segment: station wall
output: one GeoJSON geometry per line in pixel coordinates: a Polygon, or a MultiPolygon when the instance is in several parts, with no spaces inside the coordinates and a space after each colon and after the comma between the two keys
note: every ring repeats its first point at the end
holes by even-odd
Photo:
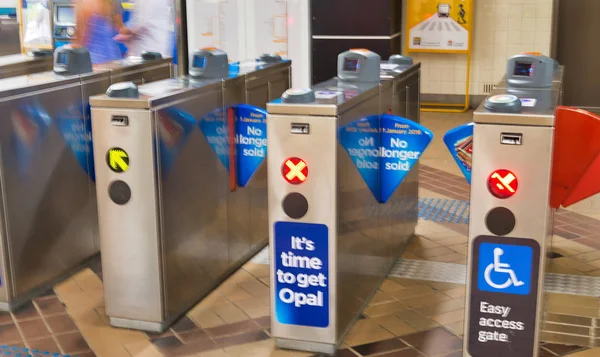
{"type": "MultiPolygon", "coordinates": [[[[540,52],[550,56],[552,36],[553,0],[474,0],[475,12],[471,66],[470,93],[474,95],[485,95],[490,86],[496,83],[506,71],[506,61],[510,56],[526,51],[540,52]]],[[[424,100],[446,100],[450,102],[456,101],[461,102],[465,92],[466,64],[466,55],[458,54],[419,54],[415,53],[410,55],[422,63],[422,93],[429,96],[424,100]]]]}

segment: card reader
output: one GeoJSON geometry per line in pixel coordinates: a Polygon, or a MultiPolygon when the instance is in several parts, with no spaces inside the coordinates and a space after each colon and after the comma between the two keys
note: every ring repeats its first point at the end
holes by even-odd
{"type": "Polygon", "coordinates": [[[71,45],[65,45],[55,50],[54,57],[54,72],[61,75],[76,75],[90,73],[93,71],[91,59],[89,51],[83,47],[75,47],[71,45]]]}
{"type": "Polygon", "coordinates": [[[210,79],[223,78],[227,78],[229,71],[228,57],[225,52],[214,48],[208,49],[201,49],[193,52],[190,60],[189,73],[190,77],[197,78],[206,78],[210,79]]]}

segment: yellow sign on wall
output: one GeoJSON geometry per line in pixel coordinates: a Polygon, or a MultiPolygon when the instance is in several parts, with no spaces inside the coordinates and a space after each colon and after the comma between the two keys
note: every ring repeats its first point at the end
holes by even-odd
{"type": "Polygon", "coordinates": [[[407,7],[407,47],[409,52],[434,52],[465,53],[469,51],[473,19],[473,5],[472,0],[408,0],[407,7]]]}

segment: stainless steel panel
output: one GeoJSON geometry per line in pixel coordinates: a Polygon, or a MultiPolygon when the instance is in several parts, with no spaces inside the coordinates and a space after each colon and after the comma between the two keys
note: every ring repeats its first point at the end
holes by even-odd
{"type": "Polygon", "coordinates": [[[18,22],[16,18],[6,18],[2,17],[0,20],[0,56],[8,55],[13,54],[17,54],[21,52],[20,35],[19,30],[19,26],[18,22]]]}
{"type": "Polygon", "coordinates": [[[83,87],[79,81],[65,80],[63,85],[58,80],[53,90],[35,91],[16,97],[8,97],[0,102],[0,110],[10,114],[6,120],[0,122],[0,146],[2,154],[2,177],[5,224],[4,228],[9,264],[6,281],[11,287],[12,291],[9,301],[10,308],[22,298],[31,294],[33,290],[50,283],[98,251],[95,236],[96,219],[94,202],[90,194],[91,188],[88,125],[89,116],[82,104],[90,93],[106,90],[108,76],[97,78],[83,87]]]}
{"type": "Polygon", "coordinates": [[[190,308],[203,296],[210,292],[229,270],[227,235],[227,211],[226,200],[228,177],[226,169],[212,149],[206,137],[198,128],[197,121],[217,109],[222,108],[223,99],[221,89],[203,91],[190,100],[159,109],[155,112],[156,148],[156,155],[158,175],[160,223],[163,251],[167,316],[178,316],[190,308]],[[176,119],[190,121],[182,124],[176,119]]]}
{"type": "Polygon", "coordinates": [[[345,83],[335,78],[312,87],[313,90],[339,91],[344,93],[343,98],[335,104],[323,104],[318,101],[313,103],[301,104],[289,104],[274,102],[268,102],[267,109],[270,114],[314,115],[327,116],[336,116],[340,113],[348,110],[357,105],[363,100],[369,96],[378,94],[380,90],[379,86],[379,82],[375,83],[345,83]]]}
{"type": "Polygon", "coordinates": [[[36,73],[53,70],[53,56],[37,58],[19,53],[20,54],[7,55],[0,57],[0,79],[36,73]]]}
{"type": "MultiPolygon", "coordinates": [[[[391,266],[391,230],[389,217],[385,216],[391,212],[391,202],[384,204],[378,203],[358,171],[354,163],[343,147],[337,144],[337,222],[339,229],[337,239],[337,262],[336,266],[338,283],[337,306],[337,335],[338,339],[344,336],[368,300],[375,291],[391,266]]],[[[338,132],[342,126],[368,116],[381,114],[385,108],[380,107],[380,96],[376,95],[369,98],[363,98],[360,104],[341,114],[337,120],[338,132]]],[[[338,136],[331,136],[331,141],[338,136]]]]}
{"type": "MultiPolygon", "coordinates": [[[[105,285],[112,278],[111,290],[106,292],[107,310],[112,324],[131,328],[153,330],[165,328],[249,259],[252,255],[268,243],[266,195],[266,168],[264,164],[245,187],[230,186],[231,177],[215,150],[228,150],[229,130],[235,126],[229,110],[233,106],[247,102],[249,92],[265,94],[266,99],[251,104],[264,106],[274,89],[280,91],[282,78],[287,79],[286,90],[289,85],[289,63],[276,72],[271,68],[248,73],[222,81],[216,80],[169,79],[139,86],[140,99],[113,99],[104,95],[93,98],[94,112],[94,123],[109,120],[96,113],[149,113],[153,121],[151,133],[145,130],[138,135],[153,136],[153,164],[144,163],[144,170],[151,170],[156,178],[156,190],[151,192],[149,181],[145,185],[147,194],[141,195],[156,198],[156,212],[151,214],[140,225],[154,220],[157,227],[149,242],[141,242],[147,232],[135,223],[124,222],[133,236],[127,244],[121,243],[126,238],[115,230],[101,231],[103,244],[102,249],[113,253],[103,255],[103,266],[115,266],[127,256],[126,252],[142,245],[147,252],[153,246],[151,253],[143,258],[138,256],[130,262],[140,274],[132,276],[105,275],[105,285]],[[141,296],[153,296],[148,303],[136,310],[130,305],[141,296]],[[143,292],[136,291],[138,279],[146,279],[143,292]],[[148,270],[148,276],[141,274],[143,270],[148,270]],[[210,144],[218,142],[215,149],[210,144]]],[[[123,147],[137,137],[121,136],[112,145],[123,147]]],[[[98,196],[102,195],[104,204],[109,203],[106,193],[107,179],[101,188],[99,177],[98,196]]],[[[145,200],[135,204],[146,207],[154,204],[145,200]]],[[[110,211],[110,216],[115,220],[124,215],[110,211]]],[[[107,167],[97,163],[98,170],[109,171],[107,167]]],[[[112,223],[101,219],[102,228],[112,223]]],[[[134,212],[138,209],[132,205],[129,212],[134,212]]],[[[94,126],[94,133],[102,128],[94,126]]],[[[114,204],[105,209],[112,211],[114,204]]],[[[133,167],[123,177],[134,171],[133,167]]],[[[99,159],[104,153],[97,153],[99,159]]]]}
{"type": "Polygon", "coordinates": [[[160,232],[158,222],[158,194],[155,175],[154,140],[154,124],[151,112],[139,110],[92,108],[92,124],[94,139],[94,155],[96,166],[96,176],[98,203],[98,218],[100,226],[100,235],[106,314],[111,317],[134,319],[151,322],[161,322],[165,315],[164,300],[162,293],[163,276],[161,268],[162,256],[162,248],[159,241],[160,232]],[[127,172],[116,173],[108,169],[106,158],[108,151],[114,147],[119,147],[129,153],[131,166],[127,172]],[[118,205],[111,201],[108,195],[109,184],[116,180],[123,180],[130,186],[132,193],[130,202],[124,205],[118,205]],[[113,115],[128,116],[129,126],[113,126],[110,121],[113,115]]]}
{"type": "MultiPolygon", "coordinates": [[[[229,260],[233,263],[243,259],[247,259],[247,255],[253,252],[252,248],[254,239],[252,228],[255,224],[266,226],[266,221],[251,222],[251,211],[255,208],[251,206],[250,191],[246,188],[240,188],[230,182],[235,179],[228,174],[226,179],[228,228],[229,242],[229,260]]],[[[233,122],[233,113],[229,111],[235,106],[246,102],[246,92],[245,79],[243,76],[225,82],[223,91],[224,99],[223,126],[224,133],[228,133],[228,129],[233,122]]],[[[265,96],[261,103],[266,103],[266,98],[267,92],[256,91],[265,96]]],[[[233,159],[237,163],[238,157],[229,155],[229,160],[233,159]]],[[[224,146],[225,151],[229,149],[226,144],[224,146]]],[[[262,240],[268,239],[268,236],[264,236],[262,240]]],[[[262,100],[258,98],[259,104],[262,100]]]]}
{"type": "Polygon", "coordinates": [[[127,82],[132,82],[140,85],[165,79],[171,78],[172,74],[172,62],[171,58],[167,58],[147,61],[144,61],[140,58],[134,57],[100,64],[94,66],[95,69],[110,70],[112,83],[127,82]]]}
{"type": "MultiPolygon", "coordinates": [[[[271,304],[272,334],[276,339],[285,339],[318,343],[312,348],[318,352],[325,346],[337,345],[339,320],[336,301],[339,301],[340,295],[337,289],[341,286],[336,271],[338,265],[337,254],[337,245],[343,241],[338,238],[338,230],[343,228],[337,224],[337,187],[339,183],[335,164],[339,153],[336,137],[338,125],[335,117],[268,115],[267,135],[269,140],[269,153],[267,159],[269,168],[279,167],[290,154],[304,159],[310,165],[310,177],[306,182],[293,188],[281,177],[280,170],[269,170],[268,177],[269,235],[273,238],[273,224],[278,221],[290,221],[281,208],[281,202],[287,193],[296,192],[303,194],[311,204],[306,216],[301,221],[322,224],[329,226],[329,297],[330,325],[326,328],[313,328],[302,326],[279,324],[275,318],[274,303],[271,304]],[[309,139],[304,135],[292,135],[289,129],[292,122],[308,123],[311,128],[309,139]],[[308,140],[314,145],[306,145],[308,140]]],[[[275,284],[275,274],[271,271],[271,295],[275,284]]],[[[271,257],[275,256],[272,243],[269,248],[271,257]]]]}
{"type": "MultiPolygon", "coordinates": [[[[554,133],[554,127],[517,126],[477,124],[474,127],[474,146],[478,147],[473,153],[473,164],[471,188],[471,200],[469,226],[469,252],[473,249],[473,240],[480,235],[492,235],[485,224],[485,215],[494,207],[503,206],[512,211],[517,219],[514,230],[504,237],[511,239],[527,238],[536,240],[540,245],[540,276],[538,289],[537,314],[534,345],[539,343],[539,325],[544,307],[543,278],[546,260],[546,248],[551,240],[551,211],[549,207],[550,191],[551,163],[554,133]],[[508,168],[519,175],[519,191],[509,200],[498,200],[490,194],[487,187],[487,179],[491,172],[500,168],[508,168]],[[502,145],[498,139],[502,132],[521,133],[524,139],[522,145],[502,145]]],[[[469,255],[467,272],[471,271],[474,263],[469,255]]],[[[467,292],[471,289],[470,285],[476,283],[467,278],[467,292]]],[[[469,321],[469,307],[465,311],[465,321],[469,321]]],[[[467,293],[466,303],[470,305],[470,297],[467,293]]],[[[465,336],[470,328],[465,323],[465,336]]],[[[463,350],[467,351],[467,338],[463,350]]],[[[536,357],[539,349],[534,348],[536,357]]],[[[466,351],[465,356],[471,356],[466,351]]]]}
{"type": "Polygon", "coordinates": [[[554,126],[554,113],[556,106],[560,104],[561,96],[560,91],[549,89],[544,90],[532,89],[495,89],[489,96],[508,94],[514,95],[520,98],[528,98],[535,99],[536,103],[534,107],[522,107],[520,113],[508,113],[492,112],[484,108],[485,101],[482,102],[479,107],[475,110],[473,119],[475,123],[498,124],[511,125],[509,124],[522,125],[547,126],[554,126]]]}
{"type": "MultiPolygon", "coordinates": [[[[274,222],[290,220],[282,211],[280,203],[284,196],[291,190],[302,193],[313,204],[301,222],[322,223],[327,224],[331,230],[329,243],[330,255],[330,305],[335,314],[329,327],[321,329],[279,324],[272,306],[272,332],[278,346],[321,352],[331,352],[343,339],[400,254],[413,236],[417,220],[418,174],[414,169],[386,204],[379,203],[373,196],[353,162],[341,144],[336,144],[335,156],[331,156],[328,147],[332,142],[336,142],[340,128],[359,119],[388,112],[419,122],[419,65],[404,73],[392,76],[375,85],[349,85],[335,79],[316,85],[312,90],[339,90],[345,93],[344,99],[334,105],[315,103],[293,105],[282,103],[268,103],[269,119],[268,132],[270,153],[268,159],[269,167],[275,171],[269,174],[269,224],[271,237],[274,222]],[[292,188],[282,180],[278,169],[285,158],[291,156],[298,156],[309,162],[311,178],[301,185],[292,188]],[[310,123],[310,135],[290,135],[290,126],[293,122],[310,123]],[[335,130],[330,129],[331,121],[335,121],[335,130]],[[331,175],[331,167],[335,167],[335,175],[331,175]],[[329,207],[333,199],[335,207],[329,207]],[[314,202],[320,203],[314,208],[314,202]]],[[[272,271],[271,286],[274,295],[274,275],[272,271]]]]}

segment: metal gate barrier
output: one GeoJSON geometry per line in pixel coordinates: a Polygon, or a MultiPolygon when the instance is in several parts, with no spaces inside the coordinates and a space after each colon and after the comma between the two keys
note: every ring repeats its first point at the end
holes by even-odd
{"type": "Polygon", "coordinates": [[[288,88],[291,81],[290,62],[274,56],[228,65],[227,55],[220,50],[209,49],[195,52],[191,57],[190,77],[166,80],[139,86],[129,83],[114,84],[105,95],[92,98],[92,121],[97,179],[97,188],[106,312],[113,326],[159,332],[165,329],[267,244],[267,189],[265,159],[267,153],[266,138],[266,111],[258,107],[279,96],[288,88]]]}
{"type": "Polygon", "coordinates": [[[540,330],[544,306],[544,277],[552,240],[553,218],[556,207],[569,205],[600,191],[600,184],[589,178],[600,173],[598,162],[600,127],[600,118],[584,111],[561,107],[563,70],[554,60],[537,53],[526,53],[509,58],[506,75],[491,94],[474,113],[474,125],[468,124],[452,130],[446,134],[444,141],[471,185],[471,200],[469,224],[469,250],[467,266],[467,290],[465,314],[464,357],[490,356],[535,357],[539,355],[540,330]]]}
{"type": "Polygon", "coordinates": [[[93,68],[88,51],[83,48],[62,47],[55,51],[53,71],[0,79],[0,110],[8,116],[0,124],[0,149],[2,153],[0,182],[3,188],[1,195],[3,218],[1,224],[0,262],[2,273],[0,284],[0,310],[12,310],[44,291],[76,269],[88,258],[98,253],[98,239],[89,107],[89,96],[103,92],[110,86],[113,72],[118,76],[144,77],[150,70],[153,76],[170,76],[169,60],[146,61],[142,63],[125,60],[109,69],[93,68]]]}
{"type": "Polygon", "coordinates": [[[333,354],[368,301],[413,235],[417,217],[417,175],[401,185],[433,137],[431,132],[418,124],[418,98],[420,65],[409,62],[403,65],[388,63],[381,65],[379,55],[366,50],[356,49],[338,55],[338,77],[306,89],[289,89],[281,99],[267,104],[268,118],[267,129],[270,149],[268,159],[270,254],[272,258],[271,277],[272,334],[278,347],[333,354]]]}

